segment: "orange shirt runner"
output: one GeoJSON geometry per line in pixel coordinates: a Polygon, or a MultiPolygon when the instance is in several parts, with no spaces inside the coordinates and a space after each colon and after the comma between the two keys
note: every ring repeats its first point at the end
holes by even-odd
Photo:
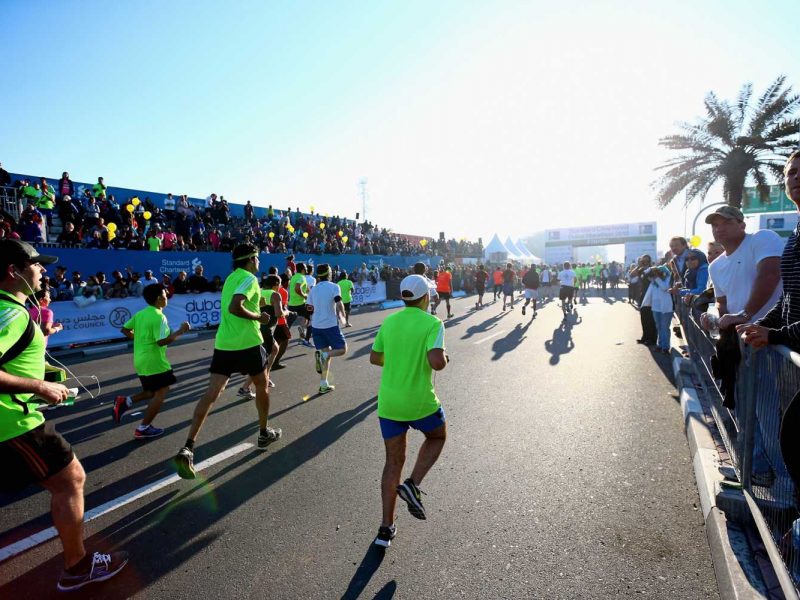
{"type": "Polygon", "coordinates": [[[437,286],[437,292],[442,293],[452,293],[452,274],[448,271],[443,271],[438,274],[436,282],[437,286]]]}

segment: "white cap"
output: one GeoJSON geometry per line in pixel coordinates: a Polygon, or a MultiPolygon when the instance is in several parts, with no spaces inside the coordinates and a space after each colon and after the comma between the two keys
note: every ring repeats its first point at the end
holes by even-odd
{"type": "Polygon", "coordinates": [[[400,283],[401,299],[408,301],[413,301],[429,294],[429,286],[428,281],[424,276],[413,274],[405,277],[400,283]]]}

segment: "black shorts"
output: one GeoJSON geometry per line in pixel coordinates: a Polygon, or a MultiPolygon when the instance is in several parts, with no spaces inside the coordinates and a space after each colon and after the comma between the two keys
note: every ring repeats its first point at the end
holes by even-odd
{"type": "Polygon", "coordinates": [[[34,429],[23,434],[0,443],[0,462],[3,466],[3,475],[0,479],[0,492],[18,492],[32,483],[41,482],[58,473],[71,463],[74,457],[70,444],[56,431],[52,422],[46,422],[34,429]]]}
{"type": "Polygon", "coordinates": [[[566,301],[572,299],[575,291],[574,287],[562,285],[559,292],[559,300],[566,301]]]}
{"type": "Polygon", "coordinates": [[[163,388],[168,387],[178,382],[171,368],[169,371],[147,376],[139,375],[143,391],[155,392],[163,388]]]}
{"type": "Polygon", "coordinates": [[[485,292],[485,284],[480,283],[476,283],[476,292],[480,295],[484,294],[485,292]]]}
{"type": "Polygon", "coordinates": [[[280,325],[276,325],[274,333],[274,339],[279,343],[292,339],[291,331],[287,325],[278,324],[280,325]]]}
{"type": "Polygon", "coordinates": [[[348,317],[351,313],[351,303],[349,302],[344,302],[343,304],[345,312],[345,313],[348,317]]]}
{"type": "Polygon", "coordinates": [[[224,375],[229,377],[234,373],[239,373],[253,376],[264,372],[267,365],[267,353],[264,346],[260,345],[241,350],[223,350],[215,349],[213,355],[211,364],[209,369],[210,373],[224,375]]]}
{"type": "Polygon", "coordinates": [[[298,317],[302,317],[308,319],[311,313],[307,309],[307,304],[302,304],[300,305],[289,305],[288,310],[297,314],[298,317]]]}
{"type": "Polygon", "coordinates": [[[447,292],[437,291],[437,293],[442,300],[451,299],[452,295],[451,292],[447,292]]]}

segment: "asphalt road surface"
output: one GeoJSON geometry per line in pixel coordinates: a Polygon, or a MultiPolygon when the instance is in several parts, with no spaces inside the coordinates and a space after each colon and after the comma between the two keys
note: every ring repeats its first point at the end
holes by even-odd
{"type": "MultiPolygon", "coordinates": [[[[452,362],[435,380],[448,418],[449,438],[439,461],[422,485],[428,521],[414,520],[399,502],[397,538],[385,554],[371,545],[380,521],[379,481],[383,464],[383,447],[375,411],[380,370],[367,362],[372,340],[387,310],[353,314],[354,327],[346,331],[350,353],[332,365],[336,392],[318,397],[312,351],[292,343],[285,359],[288,368],[274,373],[271,424],[283,428],[283,438],[263,454],[249,446],[203,470],[196,481],[174,481],[114,509],[115,500],[174,474],[170,460],[184,442],[194,404],[205,388],[213,341],[210,334],[168,349],[179,380],[156,421],[166,435],[146,443],[132,439],[139,417],[128,414],[117,427],[110,416],[114,395],[137,391],[130,351],[68,361],[77,375],[96,375],[102,383],[102,396],[46,413],[74,447],[87,472],[86,510],[111,502],[111,510],[87,524],[88,548],[129,550],[132,562],[115,578],[71,594],[71,598],[544,598],[714,598],[718,595],[677,396],[670,379],[668,359],[638,345],[638,314],[628,303],[593,297],[564,323],[556,301],[546,305],[535,319],[521,315],[520,305],[502,314],[497,303],[475,312],[472,299],[455,300],[445,339],[452,362]]],[[[0,599],[64,597],[54,589],[62,566],[58,539],[52,539],[0,563],[0,599]]],[[[217,403],[197,442],[196,464],[244,443],[256,445],[257,429],[254,403],[236,397],[237,377],[217,403]]],[[[50,527],[48,494],[32,487],[22,496],[1,498],[0,552],[9,545],[50,527]]],[[[411,432],[408,473],[422,436],[411,432]]]]}

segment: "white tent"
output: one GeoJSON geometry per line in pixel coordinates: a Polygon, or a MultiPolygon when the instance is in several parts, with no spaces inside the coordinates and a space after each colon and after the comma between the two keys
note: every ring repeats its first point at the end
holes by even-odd
{"type": "Polygon", "coordinates": [[[533,253],[532,253],[522,241],[520,238],[515,243],[518,250],[528,258],[534,257],[533,253]]]}
{"type": "Polygon", "coordinates": [[[504,262],[511,258],[509,250],[500,240],[496,233],[484,249],[484,259],[491,262],[496,263],[504,262]]]}
{"type": "Polygon", "coordinates": [[[506,240],[504,244],[509,251],[509,258],[513,259],[518,260],[526,261],[528,257],[522,250],[520,250],[509,236],[506,240]]]}

